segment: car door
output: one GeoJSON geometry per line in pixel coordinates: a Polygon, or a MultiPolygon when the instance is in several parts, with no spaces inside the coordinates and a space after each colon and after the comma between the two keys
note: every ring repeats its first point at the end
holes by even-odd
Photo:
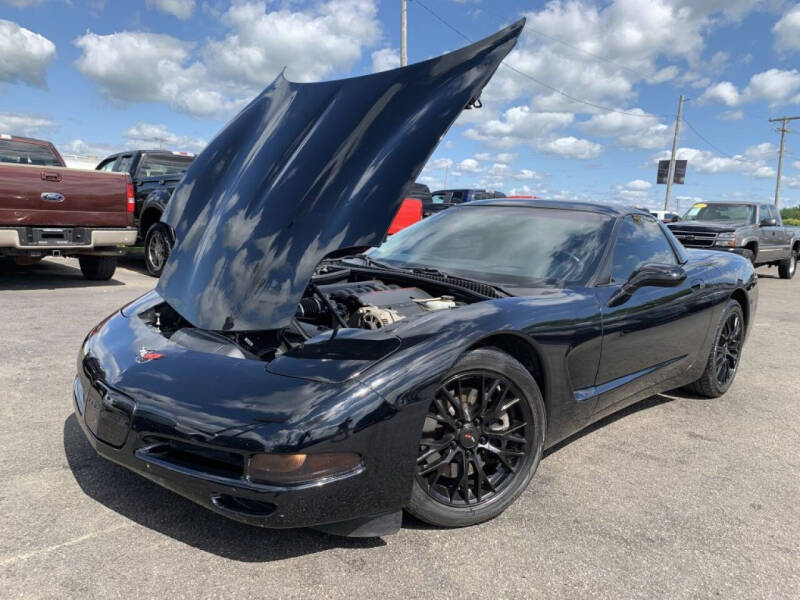
{"type": "Polygon", "coordinates": [[[603,334],[601,358],[596,381],[597,411],[606,411],[617,405],[622,406],[627,399],[675,376],[688,369],[697,358],[710,326],[712,305],[706,284],[711,266],[687,260],[682,254],[678,254],[659,223],[652,216],[635,214],[625,217],[619,226],[613,250],[607,284],[596,287],[603,314],[603,334]],[[609,301],[638,269],[649,264],[681,265],[687,276],[680,284],[669,287],[648,286],[637,289],[624,301],[616,306],[609,306],[609,301]]]}
{"type": "Polygon", "coordinates": [[[773,218],[772,206],[768,204],[761,204],[759,207],[758,227],[759,231],[759,241],[758,262],[760,263],[780,259],[780,244],[777,238],[779,227],[765,224],[767,220],[773,218]]]}

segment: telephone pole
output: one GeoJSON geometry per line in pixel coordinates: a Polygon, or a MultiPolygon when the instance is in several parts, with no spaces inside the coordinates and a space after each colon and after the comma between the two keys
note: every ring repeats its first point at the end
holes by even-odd
{"type": "Polygon", "coordinates": [[[684,100],[685,99],[684,95],[680,95],[677,115],[675,125],[673,142],[666,186],[666,190],[664,208],[665,212],[669,210],[670,196],[675,170],[675,166],[677,147],[684,100]]]}
{"type": "Polygon", "coordinates": [[[800,119],[800,116],[796,116],[792,117],[785,117],[769,119],[769,122],[781,122],[781,127],[778,131],[781,133],[781,137],[777,173],[777,178],[775,192],[775,206],[779,208],[782,166],[785,144],[785,135],[788,131],[787,124],[790,121],[800,119]]]}
{"type": "Polygon", "coordinates": [[[407,66],[407,0],[401,0],[401,66],[407,66]]]}

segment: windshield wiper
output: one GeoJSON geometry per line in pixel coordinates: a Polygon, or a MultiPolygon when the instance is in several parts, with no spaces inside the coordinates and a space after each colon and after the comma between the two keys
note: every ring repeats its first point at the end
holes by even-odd
{"type": "Polygon", "coordinates": [[[359,254],[357,255],[350,255],[338,258],[337,260],[354,259],[358,259],[364,262],[367,266],[377,268],[395,271],[401,271],[408,272],[408,270],[386,264],[375,260],[368,256],[364,254],[359,254]]]}
{"type": "Polygon", "coordinates": [[[433,267],[413,267],[409,269],[413,273],[418,273],[422,275],[426,274],[439,276],[445,279],[463,280],[486,286],[507,296],[512,296],[516,295],[504,288],[496,284],[482,280],[449,274],[433,267]]]}

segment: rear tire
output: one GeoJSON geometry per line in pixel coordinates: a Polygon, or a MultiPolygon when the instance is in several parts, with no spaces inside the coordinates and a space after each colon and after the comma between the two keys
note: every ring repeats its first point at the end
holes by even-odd
{"type": "Polygon", "coordinates": [[[149,227],[145,237],[144,248],[144,252],[146,267],[149,274],[154,277],[160,277],[167,259],[172,250],[171,233],[166,225],[158,221],[149,227]]]}
{"type": "Polygon", "coordinates": [[[80,268],[85,278],[92,281],[105,281],[110,279],[113,275],[115,271],[117,263],[117,256],[94,256],[86,255],[84,256],[78,256],[79,260],[80,268]]]}
{"type": "Polygon", "coordinates": [[[746,249],[741,251],[741,256],[745,258],[755,266],[755,255],[753,251],[749,249],[746,249]]]}
{"type": "Polygon", "coordinates": [[[460,527],[474,525],[496,517],[515,501],[527,487],[537,468],[542,455],[546,422],[544,402],[538,386],[529,372],[514,358],[496,349],[484,348],[466,353],[446,375],[431,404],[422,433],[411,498],[405,510],[428,524],[444,527],[460,527]]]}
{"type": "Polygon", "coordinates": [[[738,370],[745,333],[745,326],[743,310],[738,301],[730,299],[726,305],[715,332],[714,342],[707,359],[704,371],[700,378],[685,387],[690,391],[708,398],[715,398],[723,395],[731,386],[738,370]]]}
{"type": "Polygon", "coordinates": [[[779,262],[778,269],[780,278],[785,279],[791,279],[795,276],[797,261],[797,254],[793,249],[789,257],[779,262]]]}

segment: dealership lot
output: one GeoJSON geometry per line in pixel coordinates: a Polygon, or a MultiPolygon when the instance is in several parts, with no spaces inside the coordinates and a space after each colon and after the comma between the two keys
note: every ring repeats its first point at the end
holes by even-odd
{"type": "Polygon", "coordinates": [[[505,514],[491,522],[464,530],[437,530],[408,519],[398,535],[372,540],[342,539],[307,530],[263,531],[224,519],[94,455],[72,415],[70,393],[77,349],[87,331],[110,312],[154,286],[139,260],[126,259],[111,282],[86,283],[73,260],[48,259],[26,270],[3,264],[0,271],[0,379],[3,399],[0,409],[0,597],[266,597],[460,597],[484,593],[497,597],[800,597],[800,358],[799,279],[780,281],[775,269],[761,269],[759,310],[736,383],[726,396],[715,401],[675,395],[653,397],[601,422],[548,452],[531,487],[505,514]]]}

